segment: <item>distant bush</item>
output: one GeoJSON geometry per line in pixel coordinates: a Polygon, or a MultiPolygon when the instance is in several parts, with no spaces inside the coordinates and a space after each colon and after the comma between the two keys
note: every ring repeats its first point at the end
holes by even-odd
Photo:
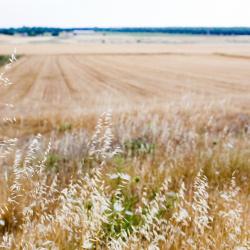
{"type": "Polygon", "coordinates": [[[9,56],[4,55],[0,55],[0,67],[6,64],[6,62],[7,64],[9,60],[9,56]]]}
{"type": "MultiPolygon", "coordinates": [[[[0,55],[0,67],[8,63],[9,63],[9,57],[10,59],[9,55],[0,55]]],[[[16,59],[20,59],[22,56],[23,55],[16,55],[16,59]]]]}
{"type": "Polygon", "coordinates": [[[58,132],[62,132],[69,131],[72,129],[72,124],[68,123],[63,123],[61,124],[60,124],[58,128],[58,132]]]}

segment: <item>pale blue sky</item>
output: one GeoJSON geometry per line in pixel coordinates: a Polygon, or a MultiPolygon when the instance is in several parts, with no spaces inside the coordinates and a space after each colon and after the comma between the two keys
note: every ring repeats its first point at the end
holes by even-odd
{"type": "Polygon", "coordinates": [[[70,27],[84,27],[97,26],[101,27],[142,26],[250,26],[250,0],[123,0],[31,0],[0,0],[0,7],[1,11],[0,20],[0,27],[37,26],[70,27]]]}

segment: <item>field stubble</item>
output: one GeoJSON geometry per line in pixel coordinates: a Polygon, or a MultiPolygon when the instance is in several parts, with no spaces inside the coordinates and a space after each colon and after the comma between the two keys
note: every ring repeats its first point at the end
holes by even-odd
{"type": "Polygon", "coordinates": [[[128,53],[90,54],[35,55],[23,56],[9,73],[9,77],[15,84],[7,88],[1,88],[0,98],[1,102],[1,117],[14,116],[23,124],[36,124],[37,126],[47,120],[51,123],[55,123],[59,120],[72,119],[103,112],[109,108],[115,107],[115,112],[124,111],[137,107],[156,105],[160,106],[188,95],[199,104],[224,99],[231,100],[233,112],[245,112],[249,113],[250,97],[249,71],[250,61],[245,59],[212,54],[188,54],[128,53]],[[4,106],[5,102],[15,104],[14,108],[4,106]]]}

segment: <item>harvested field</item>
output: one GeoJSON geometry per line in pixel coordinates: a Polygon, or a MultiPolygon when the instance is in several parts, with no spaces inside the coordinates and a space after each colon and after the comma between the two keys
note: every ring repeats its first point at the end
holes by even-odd
{"type": "Polygon", "coordinates": [[[117,105],[121,107],[142,103],[149,104],[153,102],[160,103],[177,99],[187,94],[198,100],[209,101],[213,100],[230,99],[236,104],[237,109],[241,108],[246,109],[250,102],[250,59],[216,54],[205,55],[199,54],[160,54],[152,53],[138,54],[134,53],[126,54],[115,54],[49,55],[31,55],[22,57],[11,71],[8,76],[15,85],[2,89],[0,94],[1,102],[6,103],[11,103],[15,105],[15,116],[28,116],[35,112],[40,115],[55,112],[66,116],[73,113],[90,112],[99,108],[117,105]]]}
{"type": "MultiPolygon", "coordinates": [[[[250,97],[250,66],[248,37],[244,38],[210,38],[208,41],[203,38],[188,37],[166,37],[171,43],[166,45],[161,43],[155,44],[126,44],[127,38],[118,37],[120,44],[103,44],[97,43],[85,44],[86,37],[63,40],[53,38],[53,44],[49,38],[20,38],[0,36],[0,54],[6,55],[11,53],[15,47],[21,57],[6,75],[14,84],[8,87],[1,86],[0,99],[1,118],[10,118],[15,117],[17,120],[13,129],[8,127],[7,131],[15,131],[20,128],[18,135],[34,132],[48,132],[66,122],[74,123],[74,127],[91,126],[91,122],[86,122],[86,117],[96,117],[111,108],[115,113],[131,112],[131,110],[141,110],[145,107],[164,111],[164,106],[172,102],[178,102],[188,95],[188,100],[197,103],[197,107],[203,104],[225,100],[230,102],[230,111],[235,118],[244,113],[249,113],[250,97]],[[179,38],[180,44],[174,44],[179,38]],[[14,105],[6,107],[6,103],[14,105]],[[238,43],[229,42],[233,39],[238,43]]],[[[0,134],[6,133],[6,128],[2,125],[0,134]]]]}

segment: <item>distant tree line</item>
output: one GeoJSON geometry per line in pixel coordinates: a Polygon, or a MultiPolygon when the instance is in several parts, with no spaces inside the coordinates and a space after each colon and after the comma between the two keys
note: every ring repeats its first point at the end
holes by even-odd
{"type": "MultiPolygon", "coordinates": [[[[4,28],[0,29],[0,33],[2,34],[11,35],[20,34],[29,36],[33,36],[42,35],[48,33],[49,33],[54,36],[58,36],[62,31],[71,31],[67,29],[56,28],[44,27],[22,27],[20,28],[4,28]]],[[[73,28],[72,30],[74,30],[73,28]]]]}
{"type": "Polygon", "coordinates": [[[42,27],[23,27],[19,28],[0,28],[0,34],[12,35],[19,34],[30,36],[45,35],[43,34],[49,33],[53,36],[58,36],[62,32],[85,31],[105,32],[128,33],[151,33],[174,34],[198,35],[250,35],[250,28],[246,27],[225,27],[227,28],[221,27],[179,27],[157,28],[147,28],[149,27],[141,28],[128,28],[124,27],[120,28],[99,28],[95,27],[89,28],[64,28],[42,27]]]}
{"type": "Polygon", "coordinates": [[[212,27],[207,28],[205,27],[180,27],[158,28],[149,28],[145,27],[147,28],[99,28],[95,29],[96,31],[109,32],[118,32],[139,33],[158,33],[173,34],[177,34],[198,35],[250,35],[250,28],[242,27],[243,28],[237,27],[226,28],[212,27]]]}

